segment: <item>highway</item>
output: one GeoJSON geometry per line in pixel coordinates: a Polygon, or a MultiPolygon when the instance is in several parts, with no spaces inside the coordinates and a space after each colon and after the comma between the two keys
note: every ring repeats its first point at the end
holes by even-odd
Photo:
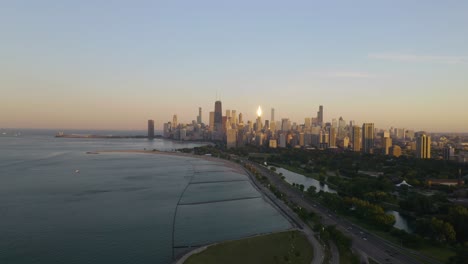
{"type": "MultiPolygon", "coordinates": [[[[312,229],[301,220],[284,202],[279,199],[267,188],[257,181],[256,177],[248,170],[244,168],[246,172],[249,176],[252,182],[258,191],[266,196],[267,201],[271,201],[276,208],[299,230],[305,234],[308,240],[311,244],[314,252],[312,262],[311,264],[322,264],[324,259],[324,251],[322,246],[316,238],[314,233],[312,229]]],[[[337,262],[332,264],[339,264],[339,253],[333,259],[337,258],[337,262]]]]}
{"type": "MultiPolygon", "coordinates": [[[[380,237],[376,236],[344,219],[336,215],[326,208],[315,202],[310,198],[305,196],[303,192],[291,186],[267,168],[257,163],[242,159],[243,162],[252,166],[263,176],[267,177],[271,184],[275,186],[278,190],[287,196],[288,200],[295,203],[300,206],[321,216],[323,225],[335,225],[336,228],[352,239],[352,249],[361,255],[362,262],[367,264],[367,256],[382,264],[420,264],[424,263],[433,264],[442,264],[433,259],[409,250],[397,246],[380,237]],[[414,256],[416,255],[425,262],[422,262],[414,256]]],[[[317,264],[322,262],[313,262],[317,264]]]]}

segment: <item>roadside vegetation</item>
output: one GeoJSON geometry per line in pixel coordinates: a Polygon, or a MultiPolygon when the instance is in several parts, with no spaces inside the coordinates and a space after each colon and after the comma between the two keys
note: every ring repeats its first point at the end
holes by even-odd
{"type": "MultiPolygon", "coordinates": [[[[352,221],[399,245],[410,248],[431,256],[445,263],[460,263],[468,250],[468,208],[456,204],[451,201],[461,198],[468,198],[467,185],[460,187],[434,186],[428,180],[433,178],[444,179],[453,179],[457,177],[459,168],[457,164],[439,160],[420,160],[405,156],[397,158],[383,155],[371,155],[352,152],[322,150],[278,149],[259,148],[254,146],[227,150],[216,146],[194,148],[194,153],[199,155],[210,154],[222,158],[243,157],[261,164],[275,165],[318,180],[337,190],[336,194],[320,192],[316,193],[315,188],[305,190],[304,186],[293,184],[295,188],[305,191],[306,196],[316,201],[352,221]],[[393,215],[385,214],[387,210],[396,210],[407,219],[413,232],[409,233],[392,227],[395,221],[393,215]],[[413,187],[395,187],[404,180],[413,187]]],[[[266,178],[254,173],[278,198],[283,199],[283,195],[267,182],[266,178]]]]}

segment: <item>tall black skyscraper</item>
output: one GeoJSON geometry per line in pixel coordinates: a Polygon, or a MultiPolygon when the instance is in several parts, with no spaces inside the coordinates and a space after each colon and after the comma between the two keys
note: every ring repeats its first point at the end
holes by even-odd
{"type": "Polygon", "coordinates": [[[154,137],[154,120],[148,120],[148,137],[149,139],[153,139],[154,137]]]}
{"type": "Polygon", "coordinates": [[[221,101],[216,101],[215,103],[214,120],[215,129],[218,130],[221,128],[222,128],[222,105],[221,101]]]}
{"type": "Polygon", "coordinates": [[[319,107],[319,111],[317,113],[317,121],[320,126],[323,126],[323,107],[321,104],[319,107]]]}
{"type": "Polygon", "coordinates": [[[202,123],[202,109],[203,108],[199,107],[199,113],[197,117],[197,123],[200,124],[202,123]]]}

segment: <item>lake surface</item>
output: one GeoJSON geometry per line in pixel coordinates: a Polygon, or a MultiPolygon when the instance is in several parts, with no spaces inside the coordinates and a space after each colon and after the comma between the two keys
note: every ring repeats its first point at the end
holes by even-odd
{"type": "Polygon", "coordinates": [[[222,162],[195,158],[152,154],[118,153],[86,154],[87,151],[105,150],[146,149],[170,150],[201,145],[197,143],[182,143],[157,139],[151,141],[144,139],[76,139],[54,138],[55,131],[21,131],[21,136],[16,137],[12,134],[0,135],[0,263],[171,263],[173,255],[182,252],[188,247],[264,233],[289,229],[291,225],[279,212],[272,207],[252,185],[246,175],[226,166],[222,162]]]}
{"type": "Polygon", "coordinates": [[[312,178],[287,170],[283,168],[279,168],[275,167],[276,169],[276,173],[282,173],[288,183],[293,184],[291,183],[301,184],[305,186],[304,191],[305,191],[311,186],[315,186],[316,188],[316,192],[323,191],[323,192],[336,193],[336,191],[332,189],[326,184],[322,184],[318,181],[312,178]]]}

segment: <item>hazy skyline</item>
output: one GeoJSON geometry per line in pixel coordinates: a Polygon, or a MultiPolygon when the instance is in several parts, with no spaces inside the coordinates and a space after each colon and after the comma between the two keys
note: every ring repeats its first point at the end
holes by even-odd
{"type": "Polygon", "coordinates": [[[217,93],[223,104],[223,113],[227,108],[244,114],[244,120],[253,120],[259,104],[268,120],[271,106],[276,109],[276,120],[287,117],[300,124],[307,117],[315,116],[319,105],[324,105],[325,121],[342,116],[346,121],[354,120],[359,124],[372,121],[379,128],[399,127],[436,132],[468,132],[468,32],[467,1],[310,1],[270,1],[114,1],[110,2],[82,1],[13,1],[0,3],[0,30],[2,34],[0,45],[0,128],[109,129],[146,129],[147,119],[154,119],[157,130],[176,113],[180,122],[186,123],[196,119],[199,107],[203,107],[203,121],[207,124],[209,111],[213,111],[217,93]]]}

